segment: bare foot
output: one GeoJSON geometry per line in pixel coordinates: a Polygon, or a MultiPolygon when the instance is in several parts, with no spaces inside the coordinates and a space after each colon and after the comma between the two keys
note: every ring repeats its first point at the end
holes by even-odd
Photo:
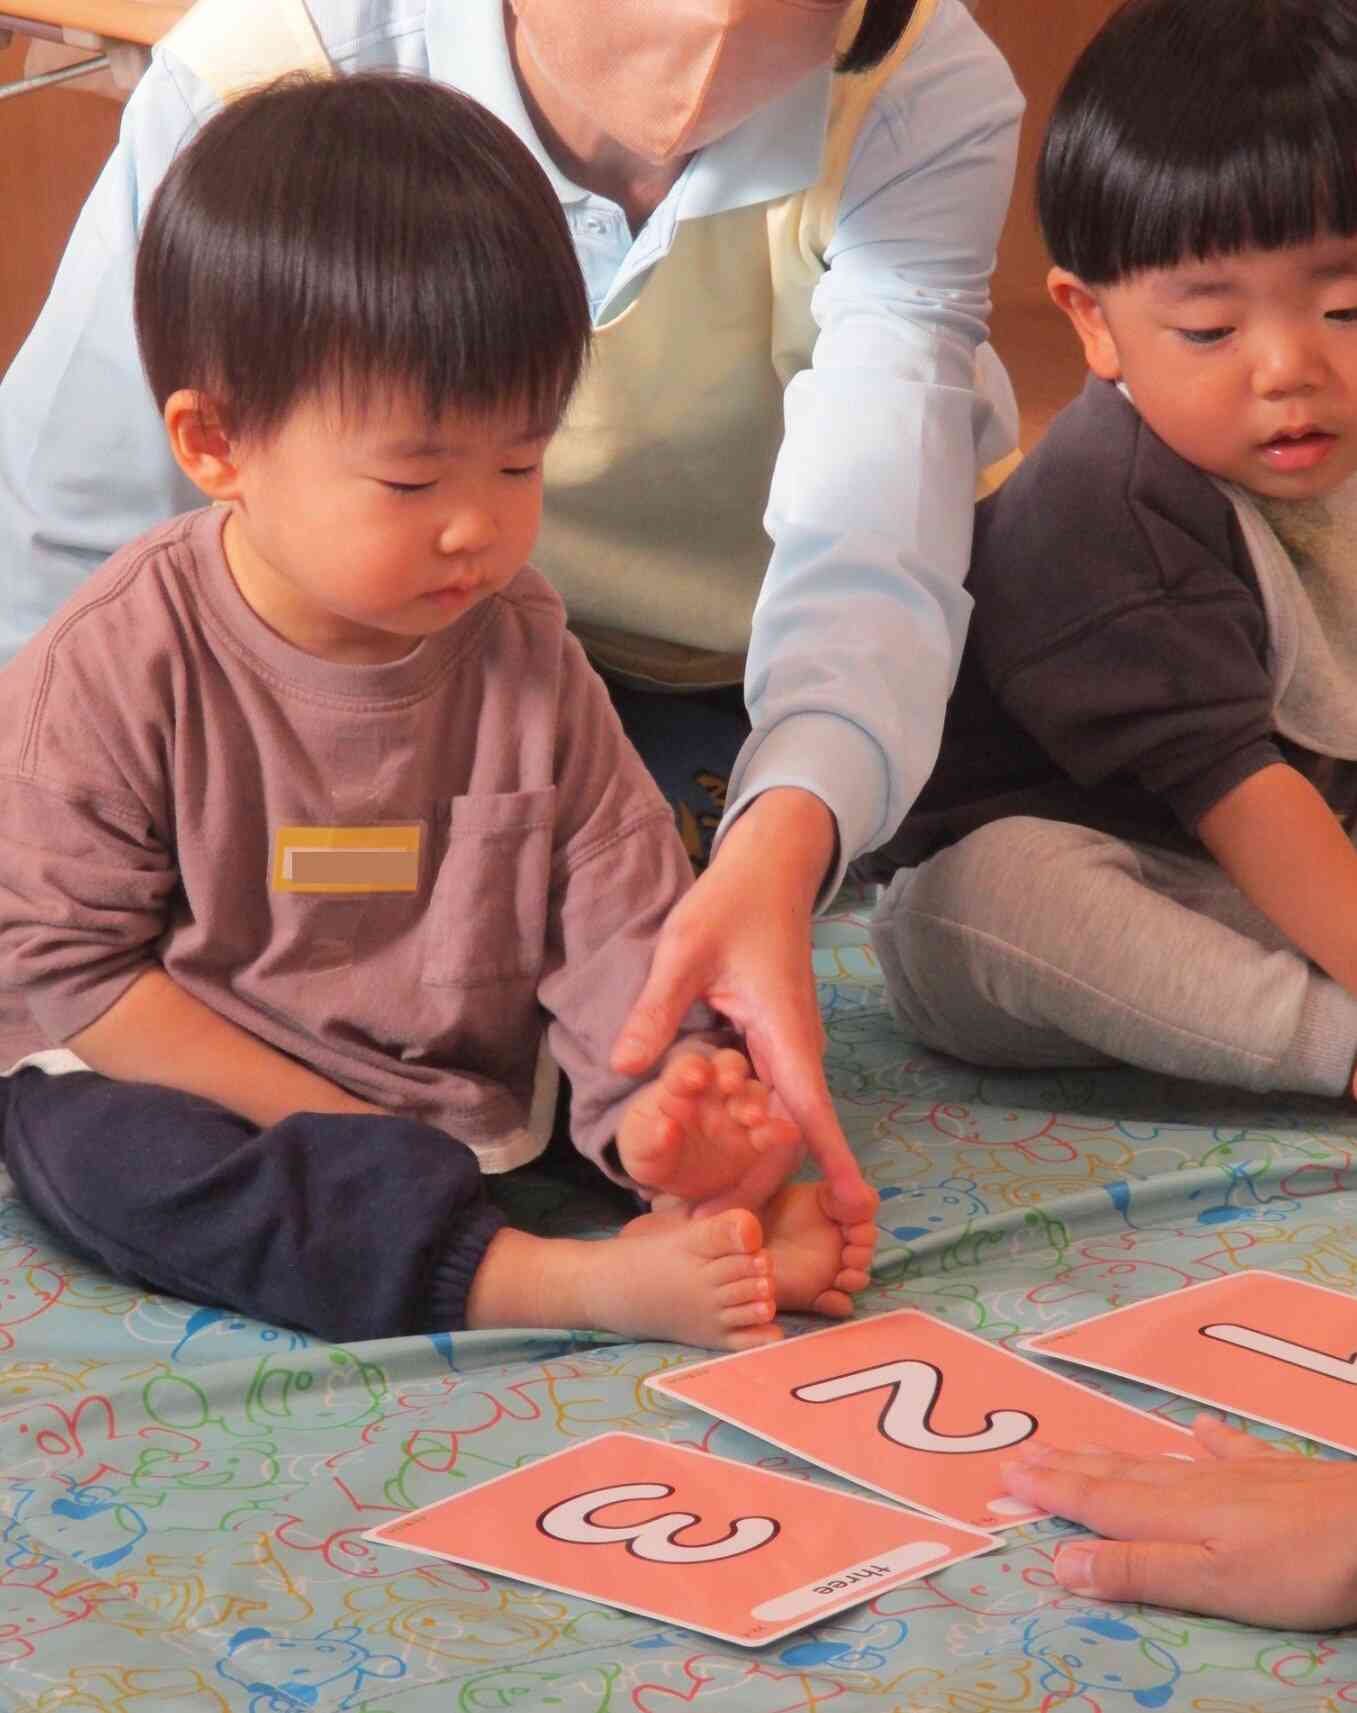
{"type": "Polygon", "coordinates": [[[730,1048],[708,1056],[694,1050],[674,1056],[657,1079],[634,1095],[620,1122],[617,1138],[618,1154],[627,1173],[646,1190],[690,1204],[708,1202],[750,1179],[770,1178],[760,1200],[773,1192],[792,1168],[799,1153],[799,1136],[793,1122],[770,1112],[768,1089],[753,1077],[745,1055],[730,1048]]]}
{"type": "Polygon", "coordinates": [[[821,1182],[786,1185],[761,1211],[765,1239],[772,1264],[775,1298],[779,1310],[808,1311],[835,1318],[847,1317],[853,1312],[852,1294],[864,1290],[870,1281],[869,1269],[876,1240],[876,1226],[871,1222],[842,1225],[830,1215],[827,1185],[821,1182]]]}
{"type": "Polygon", "coordinates": [[[541,1238],[505,1227],[494,1236],[474,1277],[467,1305],[467,1327],[518,1326],[580,1327],[714,1348],[741,1350],[778,1339],[770,1264],[757,1217],[738,1208],[701,1219],[679,1211],[648,1213],[628,1223],[615,1237],[598,1241],[541,1238]]]}

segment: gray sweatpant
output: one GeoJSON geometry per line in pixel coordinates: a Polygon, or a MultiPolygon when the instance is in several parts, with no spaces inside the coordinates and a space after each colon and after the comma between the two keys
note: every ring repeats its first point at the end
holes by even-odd
{"type": "Polygon", "coordinates": [[[1015,816],[992,823],[891,881],[875,912],[871,929],[892,1011],[909,1038],[975,1064],[1028,1068],[1128,1063],[1164,1073],[1251,1089],[1348,1094],[1357,1057],[1357,1000],[1305,959],[1210,859],[1124,841],[1078,825],[1015,816]]]}

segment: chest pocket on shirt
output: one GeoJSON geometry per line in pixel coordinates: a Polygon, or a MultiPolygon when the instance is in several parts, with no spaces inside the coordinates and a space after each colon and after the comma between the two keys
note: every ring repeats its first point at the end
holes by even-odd
{"type": "Polygon", "coordinates": [[[548,787],[520,792],[466,796],[452,799],[445,822],[446,832],[427,917],[422,981],[429,986],[473,987],[536,975],[541,966],[547,917],[556,788],[548,787]]]}

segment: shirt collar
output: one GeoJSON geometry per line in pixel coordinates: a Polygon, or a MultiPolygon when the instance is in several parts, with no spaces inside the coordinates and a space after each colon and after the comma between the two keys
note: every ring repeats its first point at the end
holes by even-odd
{"type": "MultiPolygon", "coordinates": [[[[707,216],[793,194],[814,182],[819,176],[833,74],[826,66],[695,156],[665,200],[676,220],[707,216]]],[[[537,136],[522,99],[508,53],[502,0],[433,0],[428,13],[427,32],[430,75],[474,97],[502,120],[527,144],[564,204],[584,201],[592,194],[566,176],[553,161],[537,136]]]]}

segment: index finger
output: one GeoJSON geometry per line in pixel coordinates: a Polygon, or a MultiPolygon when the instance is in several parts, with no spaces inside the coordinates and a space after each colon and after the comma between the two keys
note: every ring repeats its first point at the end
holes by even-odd
{"type": "Polygon", "coordinates": [[[770,1086],[797,1127],[825,1178],[833,1216],[847,1225],[872,1220],[880,1198],[866,1182],[837,1117],[825,1077],[821,1055],[818,1010],[807,1020],[800,1006],[783,1000],[755,1027],[748,1028],[746,1038],[760,1078],[770,1086]]]}
{"type": "Polygon", "coordinates": [[[1035,1463],[1013,1462],[1000,1470],[1008,1491],[1061,1517],[1080,1522],[1106,1536],[1125,1539],[1150,1539],[1168,1542],[1198,1541],[1210,1526],[1210,1513],[1221,1477],[1217,1466],[1167,1457],[1127,1458],[1106,1454],[1069,1453],[1035,1463]],[[1189,1496],[1184,1491],[1205,1486],[1207,1493],[1189,1496]]]}

